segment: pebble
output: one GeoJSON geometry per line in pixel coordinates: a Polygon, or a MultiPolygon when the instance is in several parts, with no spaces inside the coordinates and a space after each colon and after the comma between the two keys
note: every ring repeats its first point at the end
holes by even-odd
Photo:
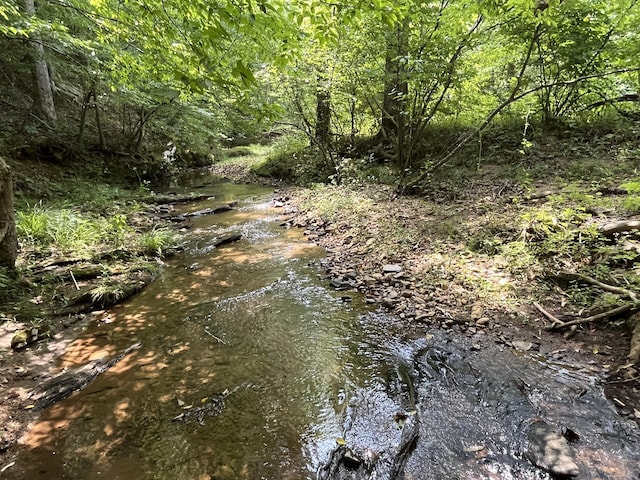
{"type": "Polygon", "coordinates": [[[402,268],[400,265],[394,264],[383,265],[383,273],[397,273],[402,272],[402,268]]]}

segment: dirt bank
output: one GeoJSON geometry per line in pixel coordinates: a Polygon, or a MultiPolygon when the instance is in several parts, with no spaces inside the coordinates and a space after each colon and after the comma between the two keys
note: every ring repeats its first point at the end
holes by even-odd
{"type": "Polygon", "coordinates": [[[545,330],[551,323],[533,304],[539,302],[556,311],[570,311],[572,306],[558,290],[549,287],[531,273],[511,268],[503,257],[475,253],[468,248],[467,239],[477,234],[486,222],[500,222],[508,228],[516,224],[519,209],[512,206],[512,192],[487,192],[479,203],[477,197],[461,197],[446,203],[420,198],[392,198],[392,189],[377,185],[365,187],[329,187],[313,190],[287,190],[278,197],[285,207],[284,225],[293,228],[304,228],[308,239],[327,249],[327,258],[323,263],[329,283],[338,290],[362,292],[370,302],[407,320],[407,328],[425,329],[439,327],[466,335],[476,340],[478,348],[488,341],[513,349],[541,354],[551,359],[591,371],[605,383],[608,396],[625,417],[640,421],[640,384],[635,370],[628,362],[630,331],[624,319],[581,325],[577,328],[552,331],[545,330]]]}

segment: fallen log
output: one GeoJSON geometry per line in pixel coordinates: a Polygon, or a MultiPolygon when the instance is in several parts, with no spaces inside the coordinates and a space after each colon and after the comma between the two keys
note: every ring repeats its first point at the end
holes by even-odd
{"type": "Polygon", "coordinates": [[[30,399],[34,400],[33,408],[37,411],[44,409],[68,397],[74,392],[84,388],[101,374],[112,367],[128,355],[141,347],[141,343],[135,343],[116,356],[106,361],[101,360],[96,360],[76,369],[64,372],[35,386],[29,395],[30,399]]]}
{"type": "Polygon", "coordinates": [[[235,233],[220,238],[216,240],[213,244],[214,247],[218,247],[223,245],[237,241],[241,239],[241,234],[239,233],[235,233]]]}
{"type": "Polygon", "coordinates": [[[209,208],[168,217],[168,220],[175,222],[180,222],[192,217],[196,217],[221,213],[233,210],[233,209],[237,204],[236,202],[232,202],[228,204],[213,208],[209,208]]]}
{"type": "Polygon", "coordinates": [[[156,195],[145,200],[147,203],[158,204],[160,205],[165,204],[174,204],[195,202],[210,199],[214,196],[205,194],[195,195],[189,194],[183,195],[179,195],[175,194],[173,195],[169,194],[167,195],[156,195]]]}
{"type": "Polygon", "coordinates": [[[599,226],[599,232],[604,236],[611,236],[615,234],[620,233],[636,230],[640,229],[640,221],[636,220],[623,220],[614,222],[599,226]]]}
{"type": "Polygon", "coordinates": [[[183,217],[193,217],[220,213],[232,210],[235,205],[235,202],[231,202],[233,203],[226,204],[218,207],[199,210],[194,212],[190,212],[182,214],[183,217]]]}

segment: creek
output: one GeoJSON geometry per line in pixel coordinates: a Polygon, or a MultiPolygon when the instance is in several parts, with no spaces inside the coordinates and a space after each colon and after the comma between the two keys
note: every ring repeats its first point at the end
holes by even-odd
{"type": "Polygon", "coordinates": [[[58,367],[72,369],[100,356],[112,356],[138,341],[143,345],[84,389],[45,410],[25,438],[15,466],[8,471],[13,479],[305,479],[328,478],[425,479],[546,479],[554,477],[531,461],[531,426],[538,421],[569,434],[580,479],[639,479],[640,433],[636,425],[620,418],[602,393],[601,381],[589,369],[560,364],[535,355],[518,354],[490,342],[480,348],[452,332],[414,330],[398,319],[368,307],[358,293],[333,291],[319,266],[324,251],[308,242],[299,230],[281,228],[270,188],[210,183],[206,176],[195,176],[178,190],[211,194],[211,199],[180,207],[180,214],[238,201],[234,211],[194,217],[183,252],[169,262],[160,277],[136,297],[99,315],[66,349],[58,367]],[[215,240],[231,233],[241,233],[240,241],[214,249],[215,240]],[[214,411],[181,422],[192,412],[222,398],[214,411]]]}

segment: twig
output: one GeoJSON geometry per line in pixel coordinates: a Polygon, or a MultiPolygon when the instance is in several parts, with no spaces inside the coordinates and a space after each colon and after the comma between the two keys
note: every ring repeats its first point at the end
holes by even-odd
{"type": "Polygon", "coordinates": [[[219,342],[223,344],[227,345],[227,343],[213,334],[205,327],[204,326],[204,331],[219,342]]]}
{"type": "Polygon", "coordinates": [[[79,286],[74,275],[72,270],[70,270],[70,275],[76,288],[76,290],[80,290],[79,286]]]}
{"type": "Polygon", "coordinates": [[[556,326],[560,327],[565,326],[565,322],[562,321],[544,309],[539,303],[535,302],[533,302],[533,306],[552,322],[551,328],[556,326]]]}
{"type": "Polygon", "coordinates": [[[630,303],[613,309],[612,310],[595,315],[585,318],[562,323],[561,325],[557,325],[553,324],[545,328],[545,330],[552,330],[558,327],[565,327],[587,323],[609,318],[613,317],[631,310],[638,309],[639,305],[630,303]]]}

